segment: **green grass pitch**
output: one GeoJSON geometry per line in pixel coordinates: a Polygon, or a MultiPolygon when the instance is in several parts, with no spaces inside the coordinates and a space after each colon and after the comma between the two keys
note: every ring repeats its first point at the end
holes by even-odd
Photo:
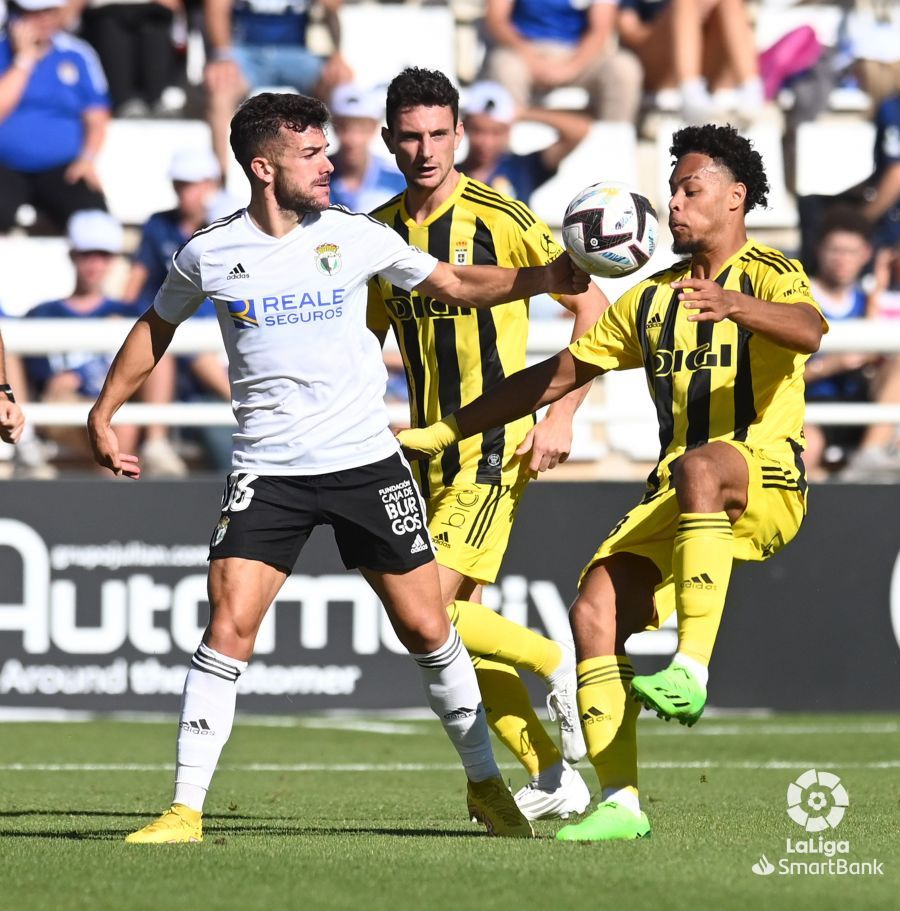
{"type": "MultiPolygon", "coordinates": [[[[162,811],[171,795],[175,724],[106,720],[78,723],[0,723],[0,910],[5,911],[167,911],[180,908],[246,911],[291,909],[373,911],[384,909],[541,909],[686,909],[812,909],[895,909],[900,907],[900,716],[795,716],[760,717],[709,716],[690,732],[648,717],[641,720],[642,798],[653,827],[652,837],[638,842],[609,844],[558,843],[551,838],[561,823],[539,822],[533,843],[490,839],[465,819],[464,779],[436,721],[366,718],[239,719],[209,796],[203,845],[150,847],[125,845],[121,838],[162,811]],[[810,838],[785,812],[788,783],[809,767],[835,772],[850,794],[846,816],[826,837],[849,842],[848,861],[880,860],[882,875],[755,875],[750,868],[763,854],[773,863],[786,856],[786,841],[810,838]]],[[[525,774],[497,749],[505,774],[519,788],[525,774]]],[[[789,859],[822,862],[822,855],[791,855],[789,859]]],[[[589,766],[581,764],[592,791],[597,782],[589,766]]]]}

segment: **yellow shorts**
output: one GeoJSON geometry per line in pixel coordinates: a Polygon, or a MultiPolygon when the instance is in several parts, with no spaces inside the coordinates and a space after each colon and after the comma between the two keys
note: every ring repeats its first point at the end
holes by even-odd
{"type": "Polygon", "coordinates": [[[435,547],[437,562],[481,584],[495,582],[507,546],[513,522],[528,479],[523,479],[512,485],[491,485],[472,483],[444,487],[433,493],[427,502],[428,525],[435,547]]]}
{"type": "MultiPolygon", "coordinates": [[[[806,513],[805,481],[798,479],[798,469],[794,463],[786,463],[781,455],[777,458],[739,442],[728,441],[746,460],[749,471],[747,507],[733,527],[736,561],[763,561],[775,554],[794,538],[806,513]]],[[[647,628],[657,629],[675,609],[672,573],[672,553],[680,512],[674,487],[670,486],[671,475],[665,475],[658,492],[627,513],[612,530],[580,575],[579,586],[590,569],[603,559],[615,553],[626,552],[650,558],[659,570],[663,580],[656,590],[656,619],[647,628]]]]}

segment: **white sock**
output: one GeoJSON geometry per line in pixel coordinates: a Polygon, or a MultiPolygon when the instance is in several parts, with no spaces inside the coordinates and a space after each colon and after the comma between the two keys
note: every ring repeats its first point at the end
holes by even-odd
{"type": "Polygon", "coordinates": [[[757,110],[765,103],[765,92],[762,80],[757,76],[750,79],[740,85],[737,89],[741,105],[746,109],[757,110]]]}
{"type": "Polygon", "coordinates": [[[475,783],[500,775],[491,747],[487,722],[473,666],[455,628],[451,627],[450,636],[445,644],[429,654],[412,654],[421,671],[429,705],[438,717],[461,759],[468,778],[475,783]]]}
{"type": "Polygon", "coordinates": [[[185,805],[197,811],[202,811],[206,794],[223,748],[231,733],[235,712],[237,680],[248,663],[224,655],[201,643],[192,657],[184,688],[177,746],[176,782],[173,802],[185,805]]]}
{"type": "Polygon", "coordinates": [[[676,652],[671,663],[676,663],[690,671],[700,685],[706,688],[708,683],[709,672],[707,667],[692,657],[687,656],[680,652],[676,652]]]}
{"type": "Polygon", "coordinates": [[[641,813],[638,795],[633,788],[628,787],[620,789],[608,788],[603,788],[602,793],[601,802],[613,801],[633,812],[635,816],[639,817],[641,813]]]}
{"type": "Polygon", "coordinates": [[[560,646],[561,654],[560,663],[546,679],[548,688],[552,689],[565,684],[575,671],[575,657],[574,648],[569,642],[556,642],[560,646]]]}

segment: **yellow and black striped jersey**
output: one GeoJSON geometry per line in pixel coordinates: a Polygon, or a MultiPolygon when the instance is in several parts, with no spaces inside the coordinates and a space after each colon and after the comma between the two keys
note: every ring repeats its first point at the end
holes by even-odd
{"type": "MultiPolygon", "coordinates": [[[[637,284],[606,311],[594,327],[569,347],[575,358],[608,370],[643,368],[657,412],[660,443],[660,463],[650,477],[650,489],[658,485],[661,473],[672,461],[688,449],[715,440],[741,440],[795,466],[787,482],[806,489],[801,463],[804,411],[804,364],[808,356],[793,352],[728,320],[691,322],[687,318],[692,311],[684,307],[669,283],[690,277],[690,261],[683,261],[637,284]]],[[[812,295],[808,278],[799,263],[751,239],[726,262],[716,280],[725,290],[739,291],[765,301],[809,304],[822,313],[812,295]]]]}
{"type": "MultiPolygon", "coordinates": [[[[450,306],[414,291],[409,292],[376,275],[369,285],[369,327],[380,333],[393,326],[405,366],[409,390],[412,427],[426,426],[465,405],[512,373],[524,368],[528,328],[528,300],[519,300],[487,309],[450,306]]],[[[407,242],[452,265],[493,264],[509,267],[540,266],[554,259],[561,251],[549,228],[522,204],[462,174],[452,195],[424,222],[418,225],[405,209],[405,194],[398,195],[370,214],[394,228],[407,242]]],[[[462,441],[429,463],[427,475],[418,473],[425,496],[453,483],[511,484],[520,474],[514,452],[534,423],[531,416],[462,441]]]]}

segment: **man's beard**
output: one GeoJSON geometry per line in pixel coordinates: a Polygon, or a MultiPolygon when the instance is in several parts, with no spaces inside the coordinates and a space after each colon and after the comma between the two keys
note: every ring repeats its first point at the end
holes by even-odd
{"type": "Polygon", "coordinates": [[[688,238],[680,241],[674,239],[671,248],[673,253],[680,255],[688,254],[692,255],[700,251],[701,247],[700,243],[696,240],[692,238],[688,238]]]}
{"type": "Polygon", "coordinates": [[[289,187],[276,176],[273,189],[276,202],[281,210],[293,212],[302,218],[306,214],[322,211],[329,207],[329,201],[322,202],[320,199],[293,187],[289,187]]]}

